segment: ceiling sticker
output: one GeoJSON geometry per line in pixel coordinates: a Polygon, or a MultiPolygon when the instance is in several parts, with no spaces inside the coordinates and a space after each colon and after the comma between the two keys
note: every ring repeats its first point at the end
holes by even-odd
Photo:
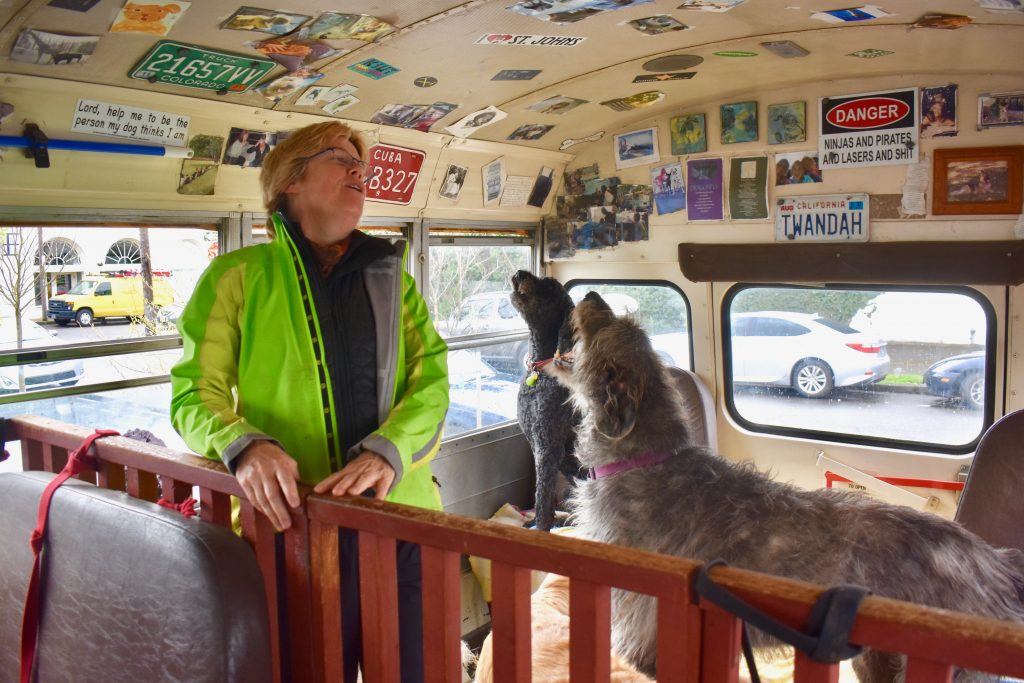
{"type": "Polygon", "coordinates": [[[15,61],[34,64],[78,64],[86,61],[94,52],[99,40],[99,36],[59,34],[33,29],[25,29],[20,33],[11,50],[10,58],[15,61]]]}
{"type": "Polygon", "coordinates": [[[556,23],[573,23],[604,12],[650,3],[655,0],[561,0],[554,2],[547,0],[524,0],[506,8],[518,14],[556,23]]]}
{"type": "Polygon", "coordinates": [[[692,79],[696,74],[696,72],[677,72],[675,73],[647,74],[636,75],[632,81],[634,83],[644,83],[665,81],[686,80],[692,79]]]}
{"type": "Polygon", "coordinates": [[[374,80],[379,80],[399,72],[399,69],[380,60],[370,58],[347,67],[352,70],[374,80]]]}
{"type": "Polygon", "coordinates": [[[313,86],[304,91],[302,95],[296,100],[295,104],[301,106],[312,106],[322,99],[323,95],[330,91],[330,86],[316,85],[318,86],[313,86]]]}
{"type": "Polygon", "coordinates": [[[438,79],[434,77],[430,76],[422,76],[414,79],[413,83],[418,87],[425,88],[434,86],[438,83],[438,79]]]}
{"type": "Polygon", "coordinates": [[[359,89],[355,86],[343,83],[329,89],[328,91],[321,96],[320,101],[327,103],[333,102],[343,97],[351,95],[359,89]]]}
{"type": "Polygon", "coordinates": [[[526,110],[545,114],[562,114],[590,101],[586,100],[563,96],[560,95],[547,98],[526,108],[526,110]]]}
{"type": "Polygon", "coordinates": [[[166,35],[172,26],[190,6],[190,2],[179,1],[174,3],[162,4],[144,4],[128,1],[118,13],[113,24],[110,29],[111,33],[125,32],[132,33],[142,33],[161,36],[166,35]]]}
{"type": "Polygon", "coordinates": [[[189,116],[166,112],[84,99],[78,99],[71,131],[73,132],[124,138],[180,147],[185,147],[190,120],[189,116]]]}
{"type": "Polygon", "coordinates": [[[665,98],[664,92],[656,91],[649,91],[622,98],[616,98],[599,103],[616,111],[629,111],[654,105],[665,98]]]}
{"type": "Polygon", "coordinates": [[[537,124],[524,124],[511,133],[506,139],[509,140],[537,140],[543,136],[554,127],[553,125],[537,124]]]}
{"type": "Polygon", "coordinates": [[[47,6],[82,12],[86,12],[98,3],[100,0],[50,0],[47,6]]]}
{"type": "Polygon", "coordinates": [[[716,56],[732,58],[743,58],[756,57],[758,53],[751,51],[728,50],[726,51],[719,51],[712,53],[716,56]]]}
{"type": "Polygon", "coordinates": [[[404,126],[409,122],[415,120],[425,112],[428,106],[427,105],[405,104],[386,104],[377,111],[370,119],[370,123],[394,126],[404,126]]]}
{"type": "Polygon", "coordinates": [[[643,70],[654,72],[673,72],[693,68],[703,63],[704,58],[696,55],[681,54],[677,55],[669,55],[653,59],[646,62],[642,65],[643,70]]]}
{"type": "Polygon", "coordinates": [[[927,13],[918,19],[910,28],[930,28],[951,30],[961,28],[970,24],[974,21],[971,16],[935,13],[927,13]]]}
{"type": "Polygon", "coordinates": [[[570,138],[563,140],[558,148],[563,151],[570,148],[575,145],[580,143],[600,140],[604,135],[606,131],[600,131],[586,137],[577,139],[570,138]]]}
{"type": "Polygon", "coordinates": [[[482,35],[474,44],[534,46],[573,47],[587,39],[584,35],[575,37],[565,36],[531,35],[491,33],[482,35]]]}
{"type": "Polygon", "coordinates": [[[976,0],[981,8],[985,9],[991,12],[1009,11],[1024,12],[1024,2],[1021,0],[976,0]]]}
{"type": "Polygon", "coordinates": [[[324,74],[308,68],[301,68],[260,85],[254,89],[268,99],[277,102],[313,84],[324,77],[324,74]]]}
{"type": "Polygon", "coordinates": [[[459,107],[458,104],[443,102],[438,101],[434,103],[429,107],[417,118],[404,125],[404,127],[414,129],[423,132],[429,132],[430,128],[441,119],[459,107]]]}
{"type": "Polygon", "coordinates": [[[394,26],[387,22],[369,15],[339,13],[335,12],[325,12],[318,17],[309,28],[309,35],[314,38],[334,40],[352,39],[369,43],[374,42],[396,30],[394,26]]]}
{"type": "Polygon", "coordinates": [[[329,102],[322,107],[323,111],[330,114],[336,114],[360,102],[360,100],[352,95],[345,95],[329,102]]]}
{"type": "Polygon", "coordinates": [[[669,32],[682,31],[688,30],[691,28],[670,16],[662,14],[629,21],[625,22],[625,24],[646,35],[658,35],[669,32]]]}
{"type": "Polygon", "coordinates": [[[846,56],[868,59],[872,59],[894,54],[894,52],[880,49],[870,48],[848,53],[846,56]]]}
{"type": "Polygon", "coordinates": [[[290,33],[312,17],[308,15],[288,13],[276,10],[268,10],[254,7],[242,6],[219,26],[223,29],[242,30],[264,32],[279,35],[284,35],[290,33]]]}
{"type": "Polygon", "coordinates": [[[445,128],[446,131],[457,137],[463,138],[467,137],[481,128],[499,121],[507,117],[507,113],[492,105],[469,114],[454,124],[445,128]]]}
{"type": "Polygon", "coordinates": [[[809,51],[793,42],[788,40],[781,41],[772,41],[759,43],[760,45],[777,56],[784,58],[797,58],[809,55],[809,51]]]}
{"type": "Polygon", "coordinates": [[[501,70],[490,80],[495,80],[499,81],[504,80],[530,80],[540,74],[542,70],[501,70]]]}
{"type": "Polygon", "coordinates": [[[257,41],[246,42],[245,45],[254,49],[270,59],[282,65],[290,72],[296,71],[303,67],[325,58],[339,54],[338,50],[321,41],[309,38],[305,29],[288,36],[277,36],[257,41]]]}
{"type": "Polygon", "coordinates": [[[695,10],[715,12],[726,12],[744,3],[746,0],[721,0],[717,1],[707,0],[687,0],[677,7],[677,9],[688,10],[695,10]]]}
{"type": "Polygon", "coordinates": [[[189,88],[214,90],[220,93],[247,91],[253,87],[276,66],[275,62],[246,55],[234,54],[167,40],[157,43],[129,73],[130,78],[170,84],[189,88]]]}
{"type": "Polygon", "coordinates": [[[832,23],[855,22],[875,19],[892,15],[881,8],[871,5],[865,5],[860,7],[832,10],[812,13],[810,18],[832,23]]]}

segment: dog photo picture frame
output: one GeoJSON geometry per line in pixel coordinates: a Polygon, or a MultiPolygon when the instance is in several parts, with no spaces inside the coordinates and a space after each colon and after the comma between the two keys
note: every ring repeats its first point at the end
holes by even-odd
{"type": "Polygon", "coordinates": [[[657,137],[657,129],[655,127],[629,132],[614,136],[614,148],[616,168],[620,169],[649,164],[659,160],[657,137]]]}
{"type": "Polygon", "coordinates": [[[1022,199],[1024,179],[1024,146],[942,149],[934,150],[933,177],[933,196],[932,213],[937,215],[992,214],[1020,214],[1022,209],[1022,199]]]}

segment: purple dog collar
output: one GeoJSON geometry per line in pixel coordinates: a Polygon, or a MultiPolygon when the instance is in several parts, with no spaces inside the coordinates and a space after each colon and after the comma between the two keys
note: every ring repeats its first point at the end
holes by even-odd
{"type": "Polygon", "coordinates": [[[664,461],[670,457],[672,453],[660,452],[652,452],[639,455],[629,460],[589,469],[588,479],[597,479],[617,474],[631,470],[650,466],[658,464],[664,461]]]}

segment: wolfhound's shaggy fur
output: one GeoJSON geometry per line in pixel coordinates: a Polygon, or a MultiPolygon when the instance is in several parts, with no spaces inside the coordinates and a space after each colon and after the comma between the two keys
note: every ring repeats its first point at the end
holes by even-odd
{"type": "MultiPolygon", "coordinates": [[[[774,481],[749,466],[737,465],[690,443],[678,398],[643,329],[629,318],[617,318],[600,296],[590,292],[575,308],[575,360],[571,370],[556,367],[550,371],[571,388],[573,399],[582,416],[576,453],[583,465],[591,468],[630,460],[640,454],[663,453],[670,457],[659,463],[584,482],[576,489],[573,505],[583,537],[706,561],[722,558],[734,566],[826,585],[849,583],[866,586],[877,595],[1009,621],[1024,622],[1024,556],[1019,551],[995,549],[959,525],[931,514],[884,503],[855,492],[830,490],[807,491],[774,481]]],[[[656,608],[652,598],[616,590],[613,598],[615,650],[645,673],[654,674],[656,650],[656,608]]],[[[874,682],[901,680],[899,658],[871,650],[854,662],[860,680],[874,682]]],[[[963,671],[957,681],[986,679],[963,671]]],[[[756,644],[766,644],[762,634],[753,634],[756,644]]]]}

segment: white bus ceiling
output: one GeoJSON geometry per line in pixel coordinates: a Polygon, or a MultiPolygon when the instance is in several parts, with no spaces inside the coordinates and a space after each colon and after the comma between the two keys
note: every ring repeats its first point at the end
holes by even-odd
{"type": "MultiPolygon", "coordinates": [[[[772,155],[818,148],[818,98],[957,84],[957,137],[921,139],[919,150],[927,162],[936,149],[1024,145],[1024,126],[977,128],[979,94],[1024,91],[1024,11],[992,11],[976,0],[903,0],[875,3],[885,15],[861,21],[829,23],[812,15],[856,5],[824,1],[748,0],[723,13],[680,8],[681,0],[638,2],[563,25],[510,11],[511,0],[448,2],[438,0],[392,3],[352,2],[337,8],[302,0],[267,4],[278,11],[315,17],[328,10],[373,15],[398,28],[372,44],[355,40],[325,41],[340,52],[311,65],[324,76],[316,85],[353,84],[358,102],[337,114],[375,141],[422,151],[426,157],[409,204],[366,203],[368,221],[468,221],[535,225],[555,211],[555,196],[564,193],[562,171],[598,163],[601,177],[618,176],[624,184],[650,184],[650,165],[615,169],[613,135],[655,127],[661,163],[681,159],[670,153],[669,119],[683,114],[704,113],[707,125],[708,152],[683,158],[772,155]],[[481,168],[501,156],[508,175],[535,178],[542,167],[554,169],[555,186],[542,207],[483,204],[481,168]],[[369,122],[387,104],[430,104],[438,101],[459,105],[426,132],[369,122]],[[806,141],[768,145],[765,119],[769,104],[806,102],[806,141]],[[720,105],[756,101],[760,128],[755,141],[721,144],[720,105]],[[469,113],[494,105],[508,116],[461,139],[444,130],[469,113]],[[689,29],[646,36],[626,22],[667,14],[689,29]],[[600,103],[653,90],[665,96],[650,107],[621,111],[600,103]],[[449,163],[469,169],[457,201],[439,196],[449,163]],[[926,14],[963,15],[972,21],[955,29],[913,27],[926,14]],[[587,101],[560,114],[529,110],[532,105],[556,96],[587,101]],[[376,81],[348,67],[371,58],[398,70],[376,81]],[[762,43],[791,41],[808,52],[807,56],[783,59],[762,43]],[[554,127],[536,140],[508,140],[513,131],[530,124],[554,127]],[[653,70],[652,59],[686,55],[670,72],[653,70]],[[494,80],[499,71],[540,71],[527,80],[494,80]],[[666,73],[694,75],[635,83],[636,78],[666,73]],[[852,56],[870,49],[875,58],[852,56]]],[[[123,0],[8,0],[0,3],[0,100],[15,109],[3,122],[0,136],[19,136],[30,122],[51,138],[137,144],[138,140],[86,135],[71,129],[81,99],[189,117],[188,135],[228,136],[231,128],[277,132],[332,118],[319,107],[296,104],[302,89],[275,103],[256,92],[220,94],[132,78],[130,74],[160,39],[241,55],[260,56],[244,43],[273,37],[268,33],[219,28],[243,3],[194,0],[164,35],[110,32],[123,0]],[[18,35],[26,30],[98,36],[94,54],[70,63],[32,64],[9,58],[18,35]],[[50,4],[90,7],[78,12],[50,4]]],[[[734,459],[750,458],[782,479],[813,487],[822,485],[817,453],[866,470],[898,477],[950,480],[970,458],[752,433],[729,418],[723,400],[722,302],[732,282],[690,282],[679,272],[678,243],[774,244],[773,220],[689,222],[685,213],[650,215],[650,241],[623,243],[613,249],[580,251],[570,260],[543,261],[543,270],[563,280],[656,280],[676,284],[688,299],[694,369],[717,395],[720,450],[734,459]]],[[[91,210],[96,216],[152,212],[259,213],[262,209],[256,169],[222,165],[212,196],[177,194],[181,159],[49,150],[50,168],[39,168],[17,148],[6,148],[0,166],[0,217],[12,221],[19,213],[52,225],[46,210],[91,210]]],[[[974,288],[992,305],[996,319],[994,417],[1023,407],[1021,287],[988,284],[974,288]]],[[[870,242],[1013,240],[1016,215],[934,216],[917,219],[871,216],[870,242]]],[[[824,183],[768,188],[769,200],[800,195],[852,193],[899,196],[907,180],[907,165],[825,170],[824,183]]],[[[932,284],[973,285],[935,275],[932,284]]],[[[940,510],[952,514],[951,494],[940,510]]],[[[228,236],[227,248],[245,242],[228,236]]],[[[429,239],[414,245],[423,254],[429,239]]]]}

